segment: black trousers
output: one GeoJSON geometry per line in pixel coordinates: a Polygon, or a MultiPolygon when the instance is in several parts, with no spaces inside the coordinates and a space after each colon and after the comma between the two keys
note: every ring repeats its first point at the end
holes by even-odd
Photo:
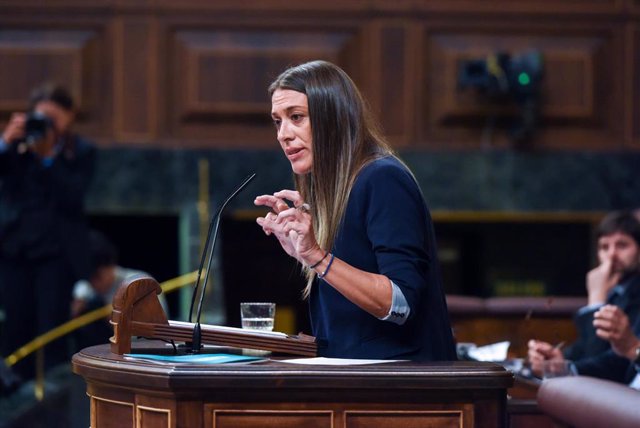
{"type": "MultiPolygon", "coordinates": [[[[75,279],[69,262],[62,257],[56,256],[38,260],[11,259],[0,257],[0,305],[5,313],[5,321],[0,332],[0,347],[2,357],[6,357],[34,338],[69,320],[72,287],[75,279]]],[[[45,362],[45,369],[70,360],[66,337],[51,343],[44,348],[45,362]]],[[[32,378],[35,373],[35,354],[18,362],[12,369],[25,380],[32,378]]]]}

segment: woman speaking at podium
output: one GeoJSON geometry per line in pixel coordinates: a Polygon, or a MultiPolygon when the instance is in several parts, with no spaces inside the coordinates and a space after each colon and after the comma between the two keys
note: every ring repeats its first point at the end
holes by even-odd
{"type": "Polygon", "coordinates": [[[292,166],[296,190],[284,190],[256,197],[255,204],[269,207],[272,211],[256,220],[267,235],[273,234],[287,253],[302,264],[307,280],[304,296],[309,300],[312,331],[318,342],[319,355],[330,357],[390,359],[407,359],[419,361],[455,360],[454,345],[441,282],[434,235],[430,214],[416,180],[405,164],[399,160],[381,135],[358,89],[346,73],[334,64],[322,61],[314,61],[286,69],[269,87],[273,109],[271,113],[281,147],[292,166]]]}

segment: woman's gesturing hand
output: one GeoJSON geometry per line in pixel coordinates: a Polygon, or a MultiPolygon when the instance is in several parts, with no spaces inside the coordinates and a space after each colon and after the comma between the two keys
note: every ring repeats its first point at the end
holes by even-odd
{"type": "Polygon", "coordinates": [[[257,197],[254,202],[257,206],[268,206],[272,210],[263,217],[258,217],[256,221],[267,235],[273,234],[278,240],[286,253],[295,258],[302,263],[308,265],[313,261],[309,258],[315,257],[319,249],[313,229],[311,207],[302,200],[299,192],[291,190],[282,190],[271,195],[262,195],[257,197]],[[291,201],[292,207],[285,201],[291,201]]]}

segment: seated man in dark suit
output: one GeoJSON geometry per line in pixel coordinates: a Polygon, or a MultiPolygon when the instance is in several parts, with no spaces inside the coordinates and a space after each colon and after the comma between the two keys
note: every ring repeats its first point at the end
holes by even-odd
{"type": "Polygon", "coordinates": [[[640,224],[635,216],[630,211],[612,212],[602,220],[597,229],[598,246],[597,251],[600,264],[587,274],[588,305],[579,310],[575,318],[579,339],[563,353],[558,347],[545,342],[534,340],[530,340],[528,355],[533,372],[540,375],[544,360],[573,360],[574,370],[581,374],[588,374],[588,366],[584,365],[589,359],[611,350],[611,344],[597,336],[593,323],[595,312],[606,304],[612,304],[620,308],[629,318],[633,324],[640,315],[640,224]]]}

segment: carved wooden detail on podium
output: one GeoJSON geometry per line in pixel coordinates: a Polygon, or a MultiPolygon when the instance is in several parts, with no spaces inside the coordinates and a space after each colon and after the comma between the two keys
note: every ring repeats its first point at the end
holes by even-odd
{"type": "MultiPolygon", "coordinates": [[[[170,341],[190,342],[193,336],[194,323],[168,320],[157,298],[161,291],[159,284],[152,278],[139,275],[125,280],[114,297],[112,317],[110,322],[113,326],[114,334],[110,339],[112,353],[123,354],[131,352],[131,336],[140,336],[151,339],[158,339],[170,341]]],[[[238,328],[201,324],[202,343],[215,345],[264,350],[287,354],[306,356],[317,356],[317,345],[314,337],[302,334],[292,335],[276,332],[268,332],[245,330],[238,328]]]]}
{"type": "Polygon", "coordinates": [[[112,317],[110,322],[114,329],[114,335],[110,339],[112,353],[123,354],[131,351],[131,335],[135,333],[134,323],[142,322],[163,324],[168,325],[168,321],[156,296],[162,292],[158,283],[152,278],[139,276],[134,276],[123,283],[114,297],[112,317]]]}

